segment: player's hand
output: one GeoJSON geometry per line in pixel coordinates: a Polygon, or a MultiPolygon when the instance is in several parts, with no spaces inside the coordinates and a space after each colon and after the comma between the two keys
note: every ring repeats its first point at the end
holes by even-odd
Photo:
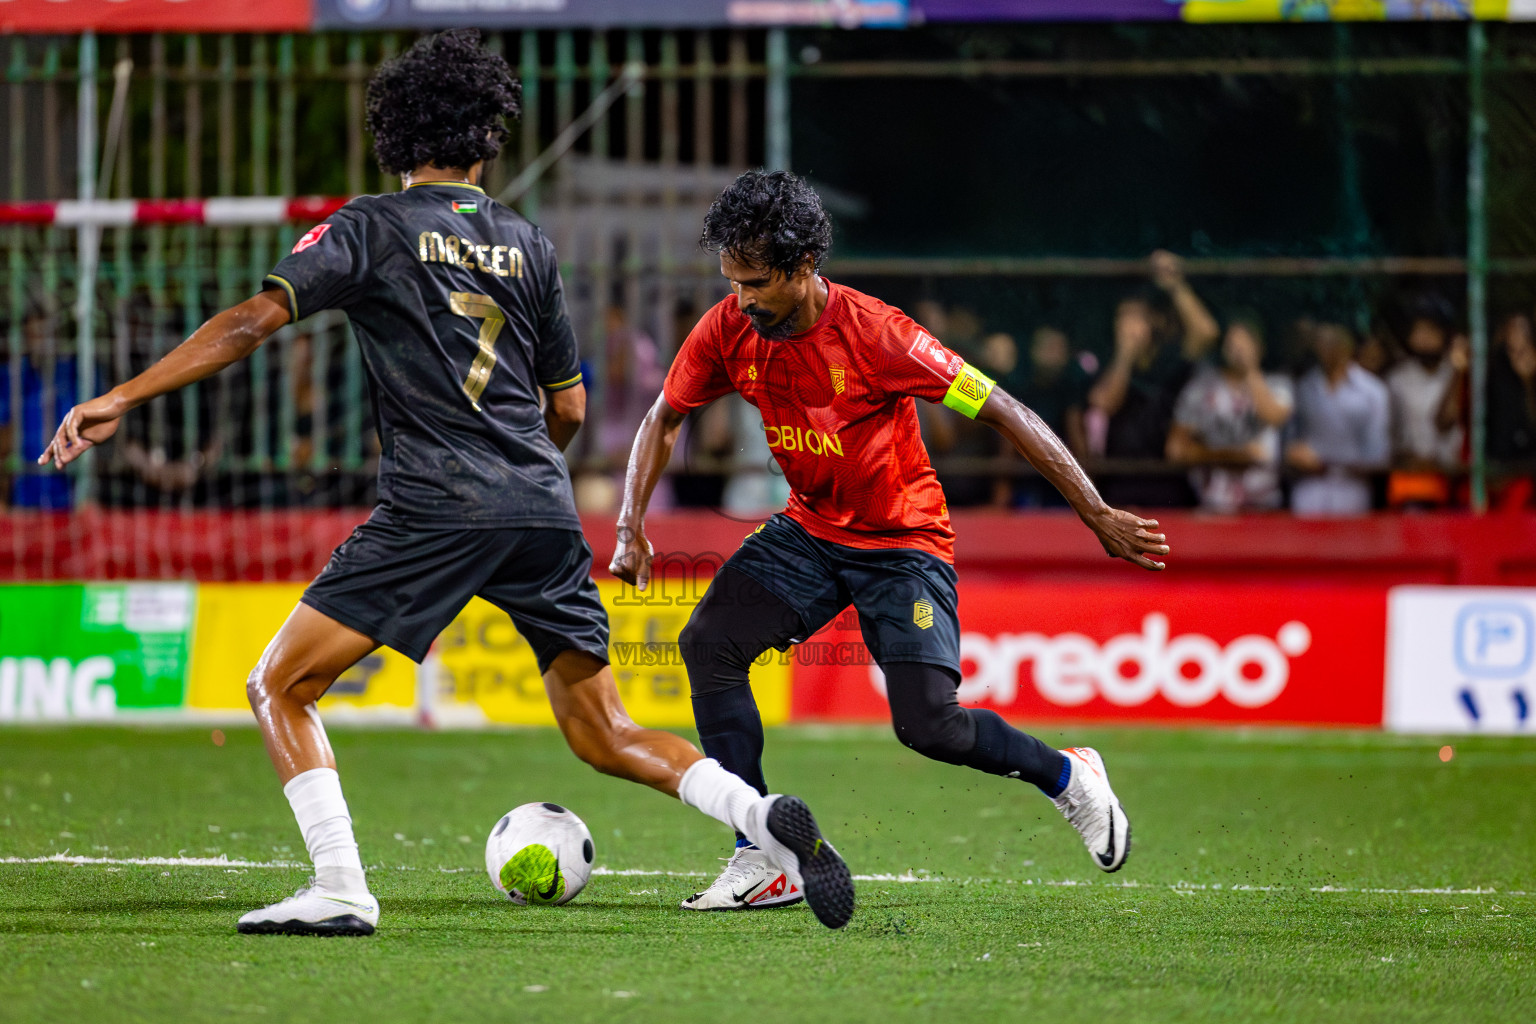
{"type": "Polygon", "coordinates": [[[610,573],[623,582],[633,585],[639,590],[644,591],[650,581],[653,552],[642,528],[635,528],[620,524],[617,530],[617,545],[609,567],[610,573]]]}
{"type": "Polygon", "coordinates": [[[1138,325],[1116,330],[1114,345],[1116,361],[1125,366],[1134,366],[1151,346],[1152,338],[1150,327],[1142,328],[1138,325]]]}
{"type": "Polygon", "coordinates": [[[1304,441],[1294,441],[1288,448],[1286,454],[1286,462],[1292,469],[1305,473],[1319,473],[1325,468],[1322,459],[1311,445],[1304,441]]]}
{"type": "Polygon", "coordinates": [[[1150,254],[1149,261],[1152,280],[1156,286],[1166,291],[1177,289],[1185,283],[1183,260],[1178,255],[1166,250],[1159,249],[1150,254]]]}
{"type": "Polygon", "coordinates": [[[1149,570],[1158,571],[1165,568],[1165,563],[1153,559],[1153,555],[1166,556],[1170,550],[1162,533],[1157,532],[1159,524],[1156,520],[1141,518],[1127,511],[1106,507],[1103,511],[1090,517],[1088,521],[1109,556],[1124,559],[1149,570]]]}
{"type": "Polygon", "coordinates": [[[1448,354],[1448,358],[1454,372],[1458,374],[1465,374],[1469,372],[1471,359],[1470,341],[1466,335],[1458,334],[1452,340],[1448,354]]]}
{"type": "Polygon", "coordinates": [[[1518,343],[1511,339],[1507,344],[1507,349],[1512,368],[1519,379],[1524,382],[1532,380],[1536,375],[1536,344],[1526,343],[1518,343]]]}
{"type": "Polygon", "coordinates": [[[90,448],[111,438],[120,425],[122,412],[118,403],[109,396],[100,396],[70,409],[47,447],[37,459],[37,465],[47,465],[51,460],[57,469],[62,469],[90,448]]]}

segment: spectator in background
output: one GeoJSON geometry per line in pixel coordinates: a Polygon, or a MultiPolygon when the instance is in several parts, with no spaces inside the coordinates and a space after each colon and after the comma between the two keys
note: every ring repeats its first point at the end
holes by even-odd
{"type": "Polygon", "coordinates": [[[1286,450],[1287,465],[1303,476],[1292,487],[1291,506],[1298,516],[1361,515],[1371,508],[1370,474],[1386,469],[1390,457],[1389,400],[1386,385],[1353,361],[1355,338],[1348,328],[1338,323],[1320,323],[1311,332],[1318,365],[1305,374],[1297,384],[1294,438],[1286,450]]]}
{"type": "MultiPolygon", "coordinates": [[[[325,421],[330,410],[325,403],[326,395],[340,392],[340,380],[323,379],[321,389],[315,386],[316,367],[315,338],[309,331],[296,331],[288,341],[284,360],[287,364],[284,385],[288,392],[293,420],[287,441],[289,466],[289,503],[310,506],[333,503],[325,479],[328,466],[316,467],[317,451],[324,450],[328,462],[332,452],[330,424],[325,421]]],[[[336,366],[329,359],[319,370],[328,377],[336,366]]],[[[285,417],[279,408],[279,421],[285,417]]]]}
{"type": "MultiPolygon", "coordinates": [[[[1057,327],[1046,325],[1036,329],[1031,338],[1028,360],[998,380],[1003,388],[1036,413],[1067,445],[1080,459],[1088,450],[1084,422],[1084,411],[1097,363],[1091,353],[1080,353],[1074,359],[1067,334],[1057,327]]],[[[1013,502],[1024,507],[1065,507],[1065,501],[1055,489],[1038,476],[1026,476],[1015,480],[1013,502]]],[[[1006,453],[1017,459],[1017,453],[1008,445],[1006,453]]]]}
{"type": "Polygon", "coordinates": [[[1075,454],[1080,456],[1088,450],[1083,419],[1094,372],[1098,369],[1097,359],[1090,353],[1084,352],[1073,355],[1068,335],[1056,326],[1045,325],[1036,329],[1031,338],[1028,360],[998,382],[1041,417],[1075,454]]]}
{"type": "Polygon", "coordinates": [[[58,318],[42,307],[32,306],[23,317],[20,351],[0,364],[0,454],[20,453],[20,472],[0,494],[13,507],[64,511],[72,507],[72,477],[38,468],[34,460],[47,444],[55,425],[78,400],[78,370],[74,355],[57,355],[57,339],[60,333],[58,318]]]}
{"type": "Polygon", "coordinates": [[[935,338],[948,344],[950,334],[948,326],[948,313],[942,302],[931,297],[918,300],[913,307],[913,319],[935,338]]]}
{"type": "Polygon", "coordinates": [[[954,350],[963,354],[968,359],[980,355],[984,340],[984,325],[982,319],[975,311],[963,306],[958,306],[949,310],[945,318],[946,337],[940,339],[954,350]]]}
{"type": "MultiPolygon", "coordinates": [[[[1181,259],[1161,249],[1150,256],[1152,280],[1158,290],[1156,297],[1132,296],[1121,301],[1115,315],[1113,360],[1089,393],[1091,409],[1105,419],[1103,455],[1115,459],[1163,459],[1175,402],[1181,389],[1190,380],[1195,364],[1210,350],[1220,333],[1218,324],[1185,279],[1181,259]]],[[[1192,504],[1187,481],[1182,476],[1166,474],[1107,475],[1100,486],[1106,501],[1115,506],[1175,506],[1192,504]]]]}
{"type": "Polygon", "coordinates": [[[1365,337],[1357,348],[1356,361],[1362,368],[1379,377],[1384,377],[1396,362],[1396,346],[1385,323],[1378,320],[1373,322],[1365,337]]]}
{"type": "Polygon", "coordinates": [[[1516,463],[1518,475],[1494,474],[1494,504],[1506,508],[1529,507],[1533,498],[1532,463],[1536,461],[1536,328],[1531,317],[1522,312],[1505,317],[1497,330],[1489,367],[1489,392],[1486,451],[1489,459],[1496,463],[1516,463]]]}
{"type": "MultiPolygon", "coordinates": [[[[683,454],[676,473],[670,478],[676,507],[717,508],[722,507],[730,477],[728,473],[716,471],[717,467],[730,461],[736,453],[736,404],[746,405],[738,395],[729,395],[697,411],[687,419],[682,427],[678,445],[683,454]]],[[[699,319],[697,306],[685,299],[678,302],[674,318],[676,334],[670,352],[677,353],[699,319]]]]}
{"type": "MultiPolygon", "coordinates": [[[[376,469],[341,469],[348,445],[346,416],[350,413],[365,423],[372,424],[370,395],[364,384],[357,398],[366,408],[350,409],[344,350],[346,339],[329,331],[296,330],[267,344],[273,351],[272,381],[266,394],[278,404],[273,413],[278,438],[285,438],[289,469],[275,473],[288,506],[339,507],[369,503],[376,484],[376,469]]],[[[371,428],[364,428],[361,447],[364,458],[372,461],[378,454],[378,437],[371,428]]],[[[211,464],[219,463],[218,452],[209,453],[211,464]]],[[[273,450],[283,452],[281,442],[273,450]]]]}
{"type": "MultiPolygon", "coordinates": [[[[1000,459],[999,437],[996,432],[942,405],[919,403],[924,409],[925,440],[933,452],[946,458],[974,462],[1000,459]]],[[[1010,502],[1011,482],[1007,476],[995,473],[949,472],[941,461],[938,468],[949,507],[997,506],[1006,507],[1010,502]]],[[[974,365],[996,380],[1004,379],[1016,370],[1019,362],[1017,343],[1007,332],[992,332],[969,348],[974,365]]],[[[962,309],[945,318],[951,327],[957,320],[964,326],[973,315],[962,309]]]]}
{"type": "MultiPolygon", "coordinates": [[[[290,503],[286,477],[274,468],[283,425],[279,412],[285,371],[275,343],[264,351],[268,403],[258,409],[253,399],[261,393],[253,381],[259,362],[241,365],[240,374],[247,377],[224,376],[187,388],[124,422],[101,489],[102,504],[123,507],[153,507],[210,502],[210,474],[229,442],[246,430],[245,440],[255,439],[257,418],[262,417],[264,447],[258,450],[253,446],[235,450],[249,457],[250,473],[232,490],[264,506],[281,506],[290,503]]],[[[114,350],[114,372],[123,381],[148,368],[181,340],[164,312],[157,312],[142,290],[121,306],[113,317],[117,340],[114,350]]]]}
{"type": "MultiPolygon", "coordinates": [[[[1003,331],[994,331],[982,339],[976,364],[995,380],[1011,379],[1019,373],[1021,365],[1019,347],[1013,335],[1003,331]]],[[[1001,461],[1011,461],[1018,458],[1017,451],[994,431],[982,429],[976,421],[960,416],[956,424],[961,431],[973,434],[979,431],[990,436],[971,439],[971,445],[979,456],[988,457],[1001,461]]],[[[986,478],[989,484],[989,505],[1006,509],[1013,503],[1014,479],[1009,473],[995,473],[986,478]]],[[[945,408],[946,414],[955,415],[953,411],[945,408]]]]}
{"type": "Polygon", "coordinates": [[[601,386],[601,427],[597,454],[606,464],[617,468],[620,481],[635,436],[665,378],[657,344],[648,334],[628,323],[625,309],[613,304],[605,312],[604,374],[601,386]]]}
{"type": "Polygon", "coordinates": [[[1289,420],[1294,403],[1290,382],[1282,375],[1262,372],[1263,332],[1257,317],[1236,317],[1224,333],[1221,368],[1203,367],[1179,395],[1165,451],[1171,461],[1195,464],[1190,477],[1203,509],[1228,514],[1245,509],[1277,509],[1281,504],[1279,468],[1280,454],[1280,428],[1289,420]]]}
{"type": "Polygon", "coordinates": [[[1460,421],[1460,395],[1465,385],[1465,339],[1456,338],[1454,344],[1462,347],[1463,374],[1458,376],[1456,361],[1449,358],[1455,332],[1454,312],[1440,295],[1423,295],[1414,306],[1406,340],[1407,357],[1387,372],[1385,377],[1391,399],[1394,471],[1388,481],[1388,503],[1395,507],[1409,506],[1432,507],[1448,504],[1451,486],[1445,472],[1461,465],[1464,434],[1460,421]]]}
{"type": "MultiPolygon", "coordinates": [[[[596,428],[591,455],[600,469],[582,474],[572,483],[577,505],[581,512],[606,513],[616,509],[625,466],[633,440],[665,377],[656,341],[643,331],[630,325],[623,307],[614,303],[605,310],[602,360],[603,374],[594,391],[596,428]]],[[[669,504],[666,495],[661,495],[662,508],[669,504]]]]}

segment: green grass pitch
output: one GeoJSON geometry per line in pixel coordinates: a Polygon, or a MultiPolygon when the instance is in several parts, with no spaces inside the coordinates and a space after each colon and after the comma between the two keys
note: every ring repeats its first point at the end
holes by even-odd
{"type": "Polygon", "coordinates": [[[1536,1005],[1536,743],[1516,739],[1460,738],[1449,764],[1437,756],[1443,741],[1347,732],[1120,730],[1044,730],[1047,740],[1096,745],[1134,822],[1134,854],[1119,875],[1103,876],[1049,802],[1025,785],[924,761],[877,729],[771,731],[767,767],[774,786],[805,796],[861,880],[853,923],[832,934],[803,908],[740,914],[686,914],[676,905],[727,852],[727,832],[678,803],[579,766],[552,731],[441,734],[334,730],[342,775],[383,919],[368,940],[238,936],[235,917],[305,883],[302,843],[253,730],[233,730],[219,747],[205,729],[59,728],[0,733],[0,1020],[386,1020],[653,1021],[1162,1020],[1529,1021],[1536,1005]],[[594,834],[601,872],[564,908],[516,907],[497,893],[483,872],[483,838],[502,812],[528,800],[557,800],[580,813],[594,834]],[[239,865],[134,864],[134,858],[222,858],[239,865]],[[36,863],[63,852],[105,863],[36,863]]]}

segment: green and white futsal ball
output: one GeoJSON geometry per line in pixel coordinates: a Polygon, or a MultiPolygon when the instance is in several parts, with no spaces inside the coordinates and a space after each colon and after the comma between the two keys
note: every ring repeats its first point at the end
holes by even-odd
{"type": "Polygon", "coordinates": [[[561,905],[573,899],[586,885],[593,866],[594,846],[588,827],[573,812],[557,804],[542,802],[525,804],[512,810],[497,822],[488,839],[486,849],[486,869],[495,887],[514,902],[523,905],[561,905]]]}

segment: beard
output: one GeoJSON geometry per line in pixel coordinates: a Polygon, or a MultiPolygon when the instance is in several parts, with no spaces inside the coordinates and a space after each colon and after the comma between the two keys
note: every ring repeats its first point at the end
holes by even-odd
{"type": "Polygon", "coordinates": [[[780,320],[772,325],[766,324],[767,316],[762,314],[747,313],[747,315],[754,331],[761,337],[770,341],[778,341],[787,339],[795,333],[793,325],[800,307],[796,305],[780,320]]]}

